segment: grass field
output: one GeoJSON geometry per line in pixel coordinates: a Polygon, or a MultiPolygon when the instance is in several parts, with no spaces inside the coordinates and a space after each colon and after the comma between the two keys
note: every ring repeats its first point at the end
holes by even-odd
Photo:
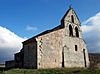
{"type": "Polygon", "coordinates": [[[67,69],[69,68],[63,68],[61,69],[12,69],[4,71],[5,70],[0,71],[0,74],[100,74],[100,69],[88,69],[76,68],[67,69]]]}

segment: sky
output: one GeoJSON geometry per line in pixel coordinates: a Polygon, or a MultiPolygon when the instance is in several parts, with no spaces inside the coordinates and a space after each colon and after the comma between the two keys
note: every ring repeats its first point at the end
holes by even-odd
{"type": "Polygon", "coordinates": [[[68,9],[70,5],[71,5],[77,14],[81,22],[81,26],[83,33],[84,41],[85,39],[88,49],[88,51],[91,52],[100,53],[100,24],[100,0],[0,0],[0,61],[1,63],[7,60],[9,60],[13,59],[13,54],[19,51],[22,47],[21,41],[22,42],[27,39],[32,37],[46,30],[51,29],[54,27],[57,27],[55,26],[60,25],[60,21],[63,16],[68,9]]]}

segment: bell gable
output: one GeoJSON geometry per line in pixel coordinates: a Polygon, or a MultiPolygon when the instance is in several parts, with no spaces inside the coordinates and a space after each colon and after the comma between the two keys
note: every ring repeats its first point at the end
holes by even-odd
{"type": "Polygon", "coordinates": [[[81,24],[79,19],[77,15],[71,6],[68,11],[66,13],[61,20],[61,22],[67,21],[68,22],[73,23],[79,26],[81,25],[79,24],[81,24]]]}

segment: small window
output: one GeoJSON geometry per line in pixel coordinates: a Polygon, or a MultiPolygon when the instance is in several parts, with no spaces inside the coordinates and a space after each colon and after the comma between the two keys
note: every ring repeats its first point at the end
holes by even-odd
{"type": "Polygon", "coordinates": [[[75,51],[79,50],[78,49],[76,44],[75,47],[75,51]]]}
{"type": "Polygon", "coordinates": [[[74,22],[74,17],[75,16],[71,15],[71,20],[73,24],[74,22]]]}

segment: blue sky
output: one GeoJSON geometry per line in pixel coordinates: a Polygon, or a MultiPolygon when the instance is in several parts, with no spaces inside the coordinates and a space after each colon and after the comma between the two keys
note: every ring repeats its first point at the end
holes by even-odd
{"type": "Polygon", "coordinates": [[[45,30],[48,29],[49,29],[56,26],[60,24],[60,20],[68,9],[69,5],[73,5],[72,6],[75,10],[79,17],[81,22],[82,22],[90,17],[94,15],[99,11],[100,11],[100,1],[98,0],[0,0],[0,25],[9,29],[14,32],[18,35],[22,37],[28,37],[28,38],[33,36],[40,32],[45,30]],[[27,26],[31,26],[36,28],[38,29],[31,32],[27,31],[26,28],[27,26]]]}
{"type": "Polygon", "coordinates": [[[0,0],[0,63],[4,63],[4,61],[8,60],[13,59],[13,54],[19,51],[22,47],[22,46],[21,42],[41,32],[52,28],[58,25],[60,25],[60,21],[61,19],[68,9],[71,4],[72,6],[76,12],[82,24],[83,36],[87,44],[87,45],[89,52],[98,52],[100,53],[100,17],[100,0],[0,0]]]}

